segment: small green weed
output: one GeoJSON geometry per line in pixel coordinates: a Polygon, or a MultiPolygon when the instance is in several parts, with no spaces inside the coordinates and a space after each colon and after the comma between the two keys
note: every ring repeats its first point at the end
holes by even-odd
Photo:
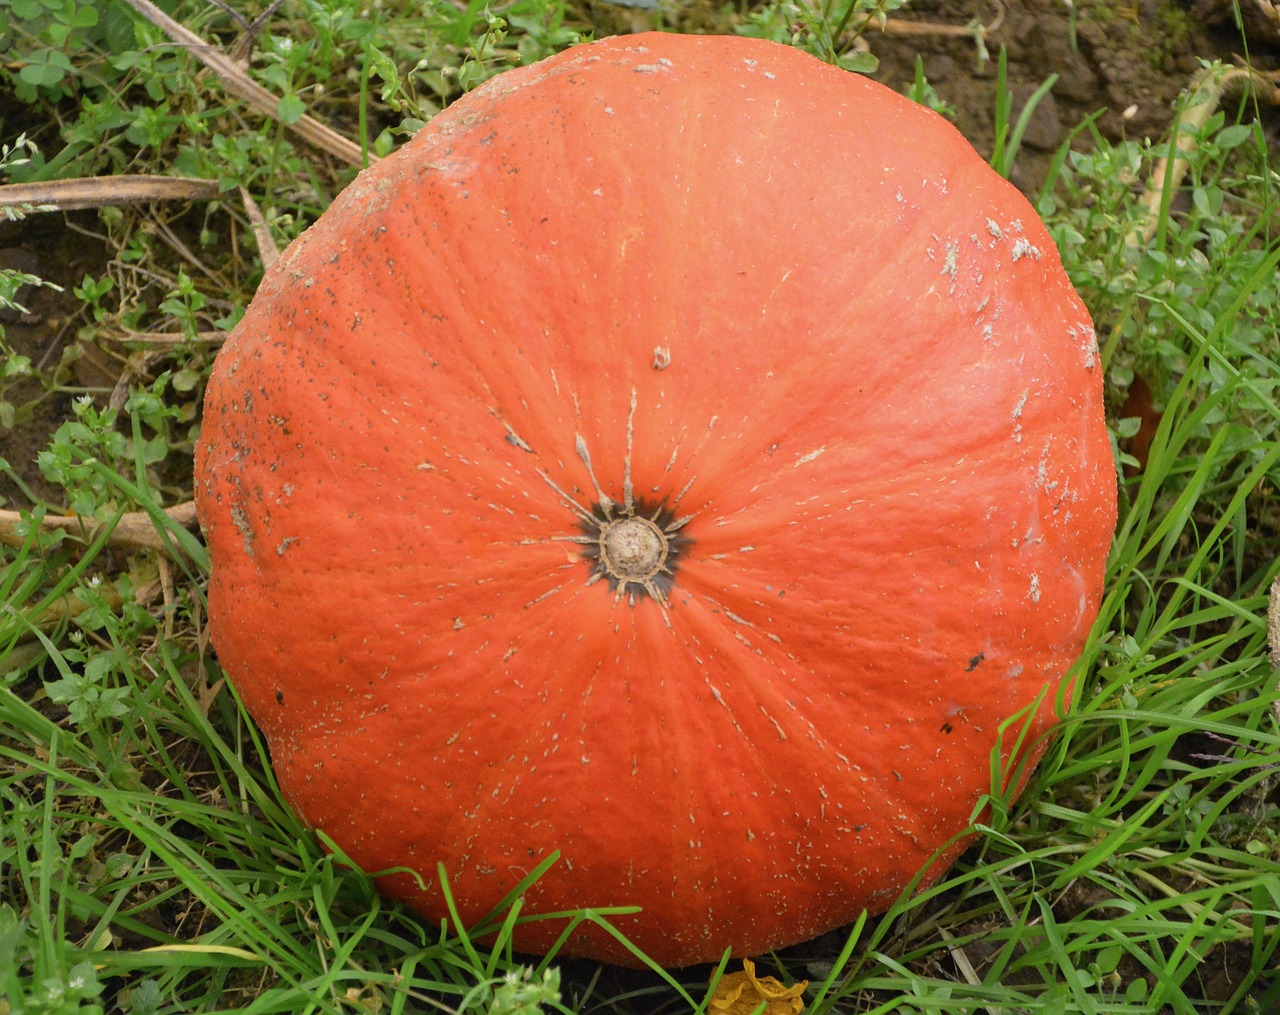
{"type": "Polygon", "coordinates": [[[819,2],[781,0],[765,4],[750,12],[737,28],[739,34],[781,42],[808,51],[830,63],[858,73],[871,73],[878,67],[878,59],[867,47],[859,45],[860,38],[869,28],[882,26],[889,14],[905,6],[908,0],[823,0],[819,2]]]}

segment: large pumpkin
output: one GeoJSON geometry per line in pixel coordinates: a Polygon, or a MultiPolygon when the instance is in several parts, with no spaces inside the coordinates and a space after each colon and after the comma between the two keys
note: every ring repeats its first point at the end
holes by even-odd
{"type": "MultiPolygon", "coordinates": [[[[411,868],[382,878],[383,889],[437,920],[446,914],[435,870],[442,861],[465,920],[480,919],[539,861],[558,849],[562,858],[527,894],[525,913],[636,904],[644,911],[616,922],[656,960],[671,965],[761,951],[810,937],[893,901],[924,865],[933,879],[957,856],[974,806],[992,786],[993,752],[1011,769],[1039,758],[1097,606],[1116,505],[1092,325],[1034,212],[943,119],[878,85],[767,41],[646,35],[597,42],[501,76],[452,105],[397,154],[364,172],[275,266],[216,362],[197,453],[197,500],[211,549],[210,628],[217,653],[269,743],[280,784],[297,811],[366,869],[411,868]]],[[[564,951],[627,961],[613,937],[586,928],[564,951]]],[[[547,949],[565,926],[558,920],[521,928],[520,948],[547,949]]]]}

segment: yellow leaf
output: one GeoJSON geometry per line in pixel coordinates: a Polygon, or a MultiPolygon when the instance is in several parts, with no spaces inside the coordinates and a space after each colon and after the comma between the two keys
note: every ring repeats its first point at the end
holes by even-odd
{"type": "Polygon", "coordinates": [[[719,981],[710,1003],[710,1011],[727,1015],[752,1015],[757,1012],[767,1015],[799,1015],[805,1009],[801,997],[809,982],[803,980],[788,988],[772,976],[760,978],[756,976],[754,962],[744,959],[742,972],[724,974],[719,981]]]}

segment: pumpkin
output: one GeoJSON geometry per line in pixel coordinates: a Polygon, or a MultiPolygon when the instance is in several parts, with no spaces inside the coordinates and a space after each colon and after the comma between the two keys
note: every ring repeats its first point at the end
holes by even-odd
{"type": "MultiPolygon", "coordinates": [[[[480,921],[545,856],[560,858],[525,894],[524,915],[606,906],[641,906],[615,924],[656,962],[678,965],[778,948],[890,905],[923,868],[927,884],[954,862],[983,793],[1020,786],[1070,693],[1069,671],[1095,618],[1115,511],[1115,477],[1093,328],[1032,208],[943,119],[881,86],[765,40],[644,34],[595,42],[499,76],[447,108],[398,153],[365,170],[273,267],[219,356],[208,387],[196,458],[197,503],[210,548],[209,627],[220,660],[266,738],[281,788],[304,821],[324,832],[389,893],[437,922],[448,915],[436,870],[442,865],[464,921],[480,921]]],[[[625,963],[635,959],[603,929],[586,923],[569,937],[563,952],[625,963]]],[[[519,949],[548,950],[566,926],[561,918],[518,926],[519,949]]]]}

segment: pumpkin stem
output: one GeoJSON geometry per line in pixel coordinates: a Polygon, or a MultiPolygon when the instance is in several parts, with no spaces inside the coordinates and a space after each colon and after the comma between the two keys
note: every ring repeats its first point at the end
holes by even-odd
{"type": "Polygon", "coordinates": [[[620,579],[641,581],[659,572],[664,565],[667,552],[667,541],[661,530],[651,520],[641,517],[630,517],[611,522],[602,532],[600,538],[601,560],[607,570],[620,579]]]}
{"type": "MultiPolygon", "coordinates": [[[[541,468],[538,473],[580,518],[583,535],[560,537],[583,545],[582,556],[593,568],[586,584],[606,580],[618,599],[625,595],[632,606],[644,595],[651,597],[665,609],[673,583],[676,559],[690,540],[680,532],[692,516],[677,517],[663,502],[656,505],[635,499],[632,466],[632,452],[638,396],[633,386],[627,419],[622,504],[616,501],[606,493],[596,474],[586,440],[580,432],[575,434],[575,452],[586,469],[597,500],[588,511],[566,492],[541,468]]],[[[674,499],[678,503],[685,490],[674,499]]]]}
{"type": "Polygon", "coordinates": [[[605,579],[618,599],[625,595],[633,607],[639,598],[646,595],[665,607],[674,581],[677,559],[691,541],[679,531],[689,519],[677,517],[662,504],[656,507],[634,500],[626,514],[614,514],[620,506],[610,500],[607,511],[603,504],[595,505],[592,514],[584,523],[584,535],[573,540],[583,544],[582,556],[593,566],[588,585],[605,579]]]}

